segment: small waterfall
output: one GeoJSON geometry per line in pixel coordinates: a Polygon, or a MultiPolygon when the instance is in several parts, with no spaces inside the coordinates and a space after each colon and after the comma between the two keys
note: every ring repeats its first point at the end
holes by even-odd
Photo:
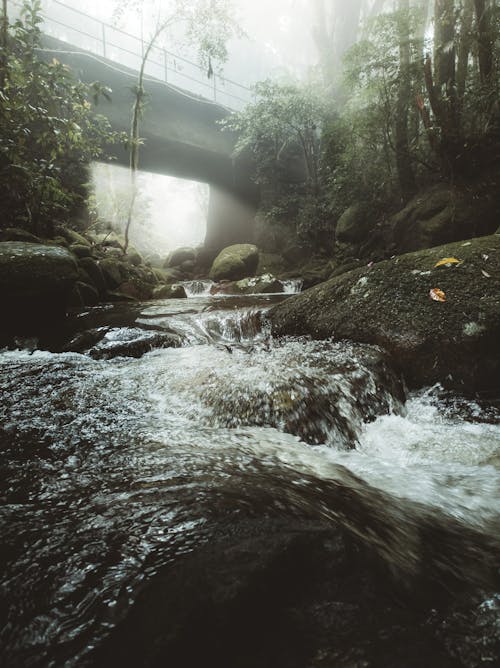
{"type": "Polygon", "coordinates": [[[213,281],[207,280],[195,280],[191,281],[183,282],[181,284],[185,291],[188,298],[208,296],[211,294],[210,292],[213,285],[214,285],[213,281]]]}
{"type": "Polygon", "coordinates": [[[283,293],[288,294],[296,294],[301,292],[303,285],[303,279],[299,278],[294,279],[284,280],[280,282],[283,284],[283,293]]]}

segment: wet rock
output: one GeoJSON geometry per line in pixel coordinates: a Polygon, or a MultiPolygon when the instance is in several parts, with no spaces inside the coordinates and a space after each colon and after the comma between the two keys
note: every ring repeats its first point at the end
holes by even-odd
{"type": "Polygon", "coordinates": [[[0,298],[2,314],[2,336],[26,332],[35,332],[39,329],[53,326],[55,322],[64,318],[69,302],[72,289],[78,277],[77,265],[72,254],[67,250],[57,247],[26,242],[0,242],[0,298]]]}
{"type": "Polygon", "coordinates": [[[187,297],[186,292],[182,285],[174,285],[167,285],[158,287],[153,290],[152,298],[157,299],[171,299],[169,298],[183,299],[187,297]]]}
{"type": "Polygon", "coordinates": [[[140,329],[124,329],[108,329],[103,332],[103,336],[100,341],[88,350],[88,354],[94,359],[99,360],[105,360],[117,357],[128,357],[139,358],[146,353],[159,348],[181,347],[181,342],[180,337],[172,333],[164,332],[148,331],[140,329]]]}
{"type": "Polygon", "coordinates": [[[214,261],[210,273],[210,278],[215,281],[219,281],[223,279],[232,280],[238,280],[250,276],[254,276],[258,265],[259,257],[259,253],[257,247],[251,244],[237,244],[228,247],[221,251],[214,261]]]}
{"type": "Polygon", "coordinates": [[[270,315],[274,334],[309,334],[316,338],[331,337],[381,345],[390,351],[411,386],[431,385],[440,382],[464,392],[500,391],[500,361],[498,355],[500,333],[500,237],[493,235],[409,254],[343,274],[286,301],[271,310],[270,315]],[[455,257],[462,261],[459,265],[435,268],[435,264],[444,257],[455,257]],[[446,293],[446,303],[435,302],[429,297],[432,288],[439,288],[446,293]]]}

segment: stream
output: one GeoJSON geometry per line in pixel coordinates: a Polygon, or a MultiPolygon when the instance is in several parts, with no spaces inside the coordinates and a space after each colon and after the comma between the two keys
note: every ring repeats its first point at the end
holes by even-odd
{"type": "Polygon", "coordinates": [[[500,409],[492,402],[467,399],[443,391],[439,386],[409,393],[387,355],[379,348],[354,343],[291,338],[272,340],[265,311],[289,295],[210,297],[208,284],[187,285],[188,299],[100,306],[74,314],[50,342],[18,341],[14,349],[0,352],[1,535],[0,664],[9,668],[31,666],[144,666],[256,668],[455,666],[500,666],[500,409]]]}

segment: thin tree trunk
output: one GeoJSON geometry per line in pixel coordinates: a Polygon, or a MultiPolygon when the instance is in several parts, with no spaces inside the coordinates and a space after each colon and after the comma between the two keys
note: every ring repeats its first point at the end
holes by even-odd
{"type": "Polygon", "coordinates": [[[473,0],[464,0],[464,4],[461,21],[461,27],[459,41],[456,80],[457,78],[457,92],[459,103],[463,98],[465,91],[466,81],[467,79],[469,58],[472,42],[473,0]]]}
{"type": "Polygon", "coordinates": [[[144,85],[144,79],[145,67],[151,51],[156,41],[160,34],[165,28],[166,24],[158,26],[153,36],[149,42],[142,58],[138,79],[132,114],[131,128],[129,137],[130,147],[130,157],[129,162],[130,174],[131,198],[124,235],[124,252],[126,255],[129,244],[129,234],[132,221],[134,206],[137,194],[137,173],[139,166],[139,148],[140,144],[139,127],[139,122],[142,111],[145,94],[144,85]]]}
{"type": "Polygon", "coordinates": [[[412,197],[416,190],[414,173],[412,167],[408,136],[408,125],[409,103],[411,91],[410,72],[410,49],[409,0],[399,0],[398,8],[400,12],[399,23],[399,53],[400,59],[398,96],[396,110],[395,137],[396,162],[402,198],[405,203],[412,197]]]}
{"type": "Polygon", "coordinates": [[[478,50],[480,75],[482,83],[487,84],[490,80],[493,69],[493,42],[492,19],[491,15],[492,11],[491,3],[487,0],[474,0],[478,32],[478,50]]]}
{"type": "Polygon", "coordinates": [[[0,65],[0,88],[3,89],[5,84],[7,73],[7,59],[8,37],[8,17],[7,0],[2,0],[2,13],[0,33],[0,46],[1,50],[0,65]]]}

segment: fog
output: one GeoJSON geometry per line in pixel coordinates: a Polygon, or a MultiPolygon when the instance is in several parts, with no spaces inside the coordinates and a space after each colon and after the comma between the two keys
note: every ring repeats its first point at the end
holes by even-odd
{"type": "MultiPolygon", "coordinates": [[[[215,64],[216,78],[222,91],[217,101],[228,106],[240,104],[234,97],[223,98],[224,87],[232,85],[229,80],[248,87],[267,78],[320,78],[319,62],[322,40],[331,40],[334,31],[338,42],[345,50],[355,38],[359,23],[373,9],[380,10],[385,3],[375,0],[363,4],[358,0],[347,6],[339,0],[263,0],[233,0],[234,16],[245,34],[228,42],[228,57],[222,68],[215,64]]],[[[205,236],[208,187],[160,176],[143,174],[140,179],[140,203],[136,208],[131,233],[133,242],[140,247],[160,248],[163,253],[178,246],[201,244],[205,236]]],[[[117,15],[118,2],[111,0],[88,0],[83,4],[75,0],[48,0],[43,4],[47,14],[56,20],[51,28],[53,34],[69,41],[99,53],[101,34],[100,24],[67,9],[69,7],[127,32],[147,42],[158,20],[158,6],[164,12],[169,3],[146,0],[140,12],[130,8],[117,15]],[[62,28],[59,24],[69,22],[76,30],[62,28]]],[[[94,183],[100,216],[118,227],[123,226],[126,215],[123,204],[128,200],[129,182],[126,173],[114,167],[95,166],[94,183]]],[[[195,86],[190,91],[208,97],[212,94],[211,85],[202,69],[195,74],[202,82],[197,85],[189,82],[192,66],[173,56],[169,81],[181,87],[195,86]]],[[[180,27],[174,26],[161,40],[169,51],[193,61],[197,60],[196,50],[186,44],[180,27]]],[[[140,62],[139,52],[135,63],[128,60],[131,56],[124,51],[120,54],[120,43],[124,49],[131,48],[127,36],[110,28],[108,39],[119,48],[112,54],[109,45],[107,56],[122,64],[137,69],[140,62]]],[[[155,76],[154,63],[150,62],[148,75],[155,76]]],[[[340,63],[341,52],[334,55],[340,63]]],[[[134,50],[141,42],[134,42],[134,50]]],[[[246,100],[252,97],[248,90],[246,100]]]]}

